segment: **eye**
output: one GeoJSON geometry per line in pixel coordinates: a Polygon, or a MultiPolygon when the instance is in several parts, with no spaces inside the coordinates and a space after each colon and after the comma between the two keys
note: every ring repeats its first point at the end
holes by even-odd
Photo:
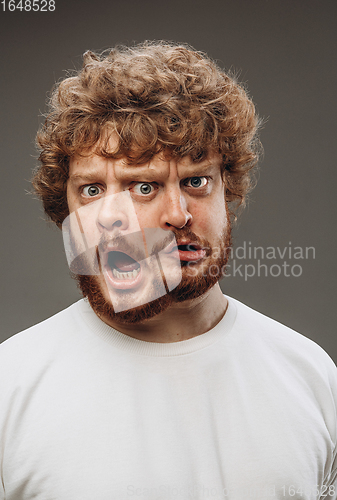
{"type": "Polygon", "coordinates": [[[82,192],[85,195],[83,196],[93,197],[98,195],[102,193],[104,191],[97,185],[89,185],[83,187],[82,192]]]}
{"type": "Polygon", "coordinates": [[[196,188],[200,188],[206,186],[208,182],[208,178],[204,176],[200,176],[202,177],[192,177],[186,181],[186,186],[189,187],[196,188]]]}
{"type": "Polygon", "coordinates": [[[149,183],[143,183],[139,182],[134,185],[132,189],[137,194],[143,195],[147,195],[151,194],[154,190],[154,187],[149,183]]]}

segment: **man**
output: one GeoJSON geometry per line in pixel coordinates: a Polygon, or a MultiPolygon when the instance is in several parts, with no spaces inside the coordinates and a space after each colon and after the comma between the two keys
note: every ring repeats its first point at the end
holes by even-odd
{"type": "Polygon", "coordinates": [[[162,43],[147,43],[131,48],[121,48],[99,55],[86,52],[82,71],[58,84],[52,96],[49,114],[38,138],[41,165],[34,178],[34,186],[42,199],[46,213],[62,229],[69,266],[85,298],[46,321],[5,341],[0,350],[1,500],[166,499],[198,499],[336,498],[336,417],[337,383],[334,364],[322,349],[308,339],[222,294],[218,282],[224,273],[229,251],[233,203],[243,203],[251,185],[250,174],[257,161],[258,145],[256,134],[258,123],[253,104],[243,89],[204,55],[186,47],[162,43]]]}

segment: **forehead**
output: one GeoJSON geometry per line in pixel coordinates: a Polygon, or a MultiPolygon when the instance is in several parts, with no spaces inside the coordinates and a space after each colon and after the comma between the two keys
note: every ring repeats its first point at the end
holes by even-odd
{"type": "Polygon", "coordinates": [[[131,164],[127,162],[125,158],[114,159],[113,157],[106,157],[101,154],[102,149],[112,154],[116,153],[119,149],[119,139],[116,133],[107,126],[103,131],[100,141],[84,155],[79,155],[70,159],[69,166],[69,178],[75,178],[84,176],[91,177],[97,174],[112,177],[116,179],[132,178],[142,176],[146,176],[149,180],[152,177],[163,178],[175,175],[179,177],[184,177],[196,175],[201,175],[201,172],[212,170],[220,172],[220,166],[222,162],[221,154],[209,153],[207,157],[199,162],[195,162],[188,156],[178,159],[171,159],[163,153],[159,153],[143,164],[131,164]]]}
{"type": "Polygon", "coordinates": [[[117,159],[107,158],[94,154],[90,154],[85,156],[76,156],[71,159],[69,163],[69,178],[73,179],[85,177],[90,178],[97,176],[108,176],[117,179],[131,178],[144,176],[148,179],[157,178],[165,179],[174,176],[180,178],[201,175],[208,173],[220,173],[221,156],[216,154],[210,155],[204,160],[200,162],[193,162],[188,156],[181,159],[168,159],[159,154],[146,163],[141,165],[136,165],[128,164],[124,158],[117,159]]]}

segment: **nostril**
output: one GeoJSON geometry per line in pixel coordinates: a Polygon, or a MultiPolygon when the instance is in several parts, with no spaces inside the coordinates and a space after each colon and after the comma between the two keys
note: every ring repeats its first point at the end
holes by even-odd
{"type": "Polygon", "coordinates": [[[118,220],[113,224],[113,226],[120,227],[122,225],[122,221],[118,220]]]}

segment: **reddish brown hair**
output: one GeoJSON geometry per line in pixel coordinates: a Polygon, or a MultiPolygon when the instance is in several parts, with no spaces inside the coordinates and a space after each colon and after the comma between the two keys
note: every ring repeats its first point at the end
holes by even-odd
{"type": "Polygon", "coordinates": [[[178,159],[189,155],[193,161],[201,161],[210,151],[220,153],[223,159],[222,170],[225,181],[227,202],[235,201],[241,204],[251,187],[251,172],[258,159],[259,143],[257,136],[259,121],[253,104],[243,87],[205,55],[186,46],[158,42],[154,43],[146,42],[131,48],[121,47],[98,54],[85,52],[83,67],[75,76],[67,78],[57,84],[50,99],[49,110],[44,124],[37,134],[37,143],[40,150],[40,167],[34,172],[33,183],[35,190],[42,199],[45,212],[59,227],[68,213],[66,190],[70,157],[84,153],[96,145],[98,154],[116,158],[125,157],[129,163],[140,164],[148,161],[161,150],[178,159]],[[107,150],[107,131],[115,131],[119,138],[119,148],[112,152],[107,150]]]}

